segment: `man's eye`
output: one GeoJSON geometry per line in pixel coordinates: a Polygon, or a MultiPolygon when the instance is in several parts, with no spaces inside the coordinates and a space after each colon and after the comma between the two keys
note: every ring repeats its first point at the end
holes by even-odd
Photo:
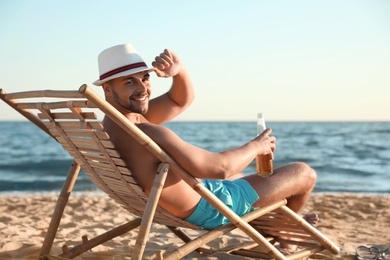
{"type": "Polygon", "coordinates": [[[134,80],[127,80],[126,83],[126,85],[133,85],[134,84],[134,80]]]}

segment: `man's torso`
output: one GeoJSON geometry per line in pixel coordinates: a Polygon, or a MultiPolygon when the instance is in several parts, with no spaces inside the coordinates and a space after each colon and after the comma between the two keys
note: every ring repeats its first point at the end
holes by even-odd
{"type": "MultiPolygon", "coordinates": [[[[145,193],[149,195],[160,161],[154,156],[147,149],[141,145],[133,138],[129,135],[116,124],[106,117],[103,123],[106,130],[115,146],[116,150],[120,153],[122,158],[125,162],[137,181],[140,187],[142,187],[145,193]]],[[[176,174],[170,171],[168,175],[160,198],[159,205],[161,206],[172,214],[183,219],[189,216],[194,210],[200,199],[200,195],[196,192],[176,174]]],[[[139,127],[142,131],[142,126],[139,127]]]]}

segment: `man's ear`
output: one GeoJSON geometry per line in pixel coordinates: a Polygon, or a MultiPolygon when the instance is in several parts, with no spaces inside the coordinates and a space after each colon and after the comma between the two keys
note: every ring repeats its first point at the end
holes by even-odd
{"type": "Polygon", "coordinates": [[[102,86],[103,90],[106,94],[111,92],[110,84],[106,82],[102,84],[102,86]]]}

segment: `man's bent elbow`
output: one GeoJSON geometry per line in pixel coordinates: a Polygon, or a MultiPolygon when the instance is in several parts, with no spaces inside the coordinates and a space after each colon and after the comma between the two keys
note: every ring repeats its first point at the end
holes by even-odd
{"type": "Polygon", "coordinates": [[[217,171],[217,177],[218,175],[217,179],[221,179],[224,180],[228,179],[237,173],[230,168],[226,167],[220,167],[222,168],[217,171]]]}

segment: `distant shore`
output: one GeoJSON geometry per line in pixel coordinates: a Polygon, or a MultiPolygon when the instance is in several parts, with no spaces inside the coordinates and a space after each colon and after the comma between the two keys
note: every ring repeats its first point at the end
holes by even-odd
{"type": "MultiPolygon", "coordinates": [[[[321,218],[318,229],[334,242],[341,247],[341,253],[336,257],[324,251],[312,259],[353,259],[357,247],[361,245],[368,246],[377,245],[383,248],[390,247],[390,194],[323,193],[313,194],[304,212],[317,212],[321,218]]],[[[36,259],[43,241],[57,197],[56,193],[25,194],[21,193],[0,194],[0,259],[36,259]]],[[[61,254],[61,248],[65,243],[70,245],[81,241],[81,236],[86,235],[90,238],[105,231],[112,226],[121,224],[135,218],[102,193],[77,192],[71,196],[51,252],[61,254]]],[[[130,259],[131,251],[135,235],[139,230],[135,230],[97,247],[76,259],[130,259]]],[[[160,225],[154,225],[151,232],[149,242],[150,247],[145,253],[145,259],[152,259],[157,251],[170,249],[181,241],[170,235],[164,238],[164,234],[168,234],[169,230],[160,225]]],[[[217,259],[216,255],[207,257],[192,253],[191,259],[217,259]]]]}

